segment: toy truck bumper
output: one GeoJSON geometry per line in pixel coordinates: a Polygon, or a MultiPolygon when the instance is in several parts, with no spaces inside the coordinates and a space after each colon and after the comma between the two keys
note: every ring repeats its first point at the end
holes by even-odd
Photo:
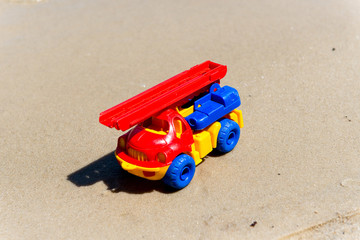
{"type": "Polygon", "coordinates": [[[139,166],[128,162],[131,161],[131,159],[136,162],[136,159],[133,159],[124,152],[116,152],[115,150],[115,156],[123,169],[134,175],[151,180],[161,180],[165,175],[169,167],[169,164],[168,166],[156,167],[147,167],[139,166]]]}

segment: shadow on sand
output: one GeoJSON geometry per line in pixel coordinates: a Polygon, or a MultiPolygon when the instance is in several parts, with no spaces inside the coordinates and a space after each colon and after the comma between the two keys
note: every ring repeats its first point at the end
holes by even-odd
{"type": "Polygon", "coordinates": [[[92,185],[100,181],[104,182],[107,187],[107,189],[115,193],[120,192],[125,192],[129,193],[138,194],[154,191],[155,190],[164,193],[172,193],[176,191],[168,187],[161,181],[152,181],[135,176],[123,170],[117,161],[115,157],[113,152],[111,152],[97,160],[82,168],[68,175],[67,179],[77,186],[79,187],[92,185]]]}

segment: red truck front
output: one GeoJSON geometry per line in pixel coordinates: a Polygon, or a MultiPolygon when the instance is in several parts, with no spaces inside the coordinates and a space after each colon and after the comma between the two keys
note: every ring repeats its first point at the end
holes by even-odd
{"type": "Polygon", "coordinates": [[[118,139],[118,143],[116,151],[116,157],[124,170],[126,170],[135,175],[152,180],[159,180],[163,178],[174,158],[181,153],[191,151],[191,146],[194,142],[191,129],[184,118],[174,110],[168,109],[158,115],[150,118],[133,128],[129,132],[118,139]]]}

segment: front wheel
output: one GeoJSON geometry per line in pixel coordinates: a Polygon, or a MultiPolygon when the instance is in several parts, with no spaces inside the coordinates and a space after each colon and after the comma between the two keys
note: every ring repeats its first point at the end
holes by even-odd
{"type": "Polygon", "coordinates": [[[175,158],[170,166],[167,171],[166,174],[163,179],[163,182],[168,185],[176,189],[181,189],[185,187],[189,184],[193,177],[195,172],[195,163],[194,159],[190,156],[185,154],[180,154],[175,158]]]}
{"type": "Polygon", "coordinates": [[[240,129],[239,125],[235,122],[229,119],[224,118],[219,121],[221,125],[221,126],[220,130],[218,134],[217,145],[216,149],[221,152],[224,153],[231,152],[229,151],[233,150],[237,143],[239,139],[240,135],[240,129]]]}

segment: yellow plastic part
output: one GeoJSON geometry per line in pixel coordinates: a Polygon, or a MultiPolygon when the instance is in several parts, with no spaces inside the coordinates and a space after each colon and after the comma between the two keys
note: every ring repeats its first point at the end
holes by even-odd
{"type": "Polygon", "coordinates": [[[180,113],[180,115],[183,115],[181,116],[186,117],[194,112],[194,107],[193,105],[187,108],[181,109],[180,107],[176,107],[176,111],[180,113]]]}
{"type": "Polygon", "coordinates": [[[174,126],[176,131],[176,133],[182,133],[183,129],[182,128],[182,123],[180,119],[176,119],[174,122],[174,126]]]}
{"type": "Polygon", "coordinates": [[[202,158],[204,157],[212,151],[217,145],[217,139],[219,131],[221,127],[221,125],[219,122],[215,122],[202,131],[198,132],[193,135],[194,140],[194,144],[192,144],[192,150],[189,154],[194,160],[196,165],[197,165],[202,162],[202,158]]]}
{"type": "Polygon", "coordinates": [[[151,180],[158,180],[162,179],[165,175],[169,167],[169,166],[153,168],[149,168],[137,166],[129,163],[120,158],[115,152],[115,155],[120,164],[123,169],[137,176],[151,180]],[[143,171],[149,172],[149,173],[153,172],[155,173],[153,176],[149,177],[144,175],[143,171]]]}
{"type": "Polygon", "coordinates": [[[196,151],[195,143],[191,145],[192,151],[189,153],[188,154],[194,159],[195,163],[195,165],[197,165],[202,162],[202,158],[201,160],[200,155],[198,151],[196,151]]]}
{"type": "Polygon", "coordinates": [[[214,122],[214,123],[210,125],[207,129],[208,132],[210,133],[211,139],[212,148],[216,148],[217,146],[217,139],[219,131],[220,131],[221,125],[219,122],[214,122]]]}
{"type": "MultiPolygon", "coordinates": [[[[192,150],[189,154],[194,160],[196,165],[202,162],[202,158],[212,151],[213,149],[217,147],[217,142],[218,134],[221,128],[221,124],[216,121],[208,127],[202,131],[198,132],[193,135],[194,140],[194,144],[192,144],[192,150]]],[[[244,126],[242,114],[242,111],[235,109],[230,113],[223,117],[228,118],[238,123],[240,128],[244,126]]]]}
{"type": "Polygon", "coordinates": [[[239,124],[239,127],[242,128],[243,128],[244,124],[243,122],[242,111],[237,109],[234,109],[233,111],[229,113],[226,117],[234,121],[239,124]]]}
{"type": "Polygon", "coordinates": [[[194,139],[195,148],[199,153],[200,158],[202,158],[206,156],[207,154],[211,152],[213,148],[212,149],[211,137],[210,133],[207,131],[203,131],[199,133],[197,133],[193,135],[194,139]]]}
{"type": "Polygon", "coordinates": [[[151,129],[147,128],[144,128],[146,131],[161,135],[165,135],[168,133],[164,131],[158,131],[151,129]]]}
{"type": "Polygon", "coordinates": [[[178,138],[181,138],[181,135],[183,131],[183,125],[180,119],[175,119],[174,121],[174,125],[177,139],[178,138]]]}
{"type": "Polygon", "coordinates": [[[244,127],[243,116],[242,115],[242,111],[241,110],[237,110],[235,109],[237,113],[239,118],[239,122],[237,123],[239,123],[239,127],[242,128],[244,127]]]}

